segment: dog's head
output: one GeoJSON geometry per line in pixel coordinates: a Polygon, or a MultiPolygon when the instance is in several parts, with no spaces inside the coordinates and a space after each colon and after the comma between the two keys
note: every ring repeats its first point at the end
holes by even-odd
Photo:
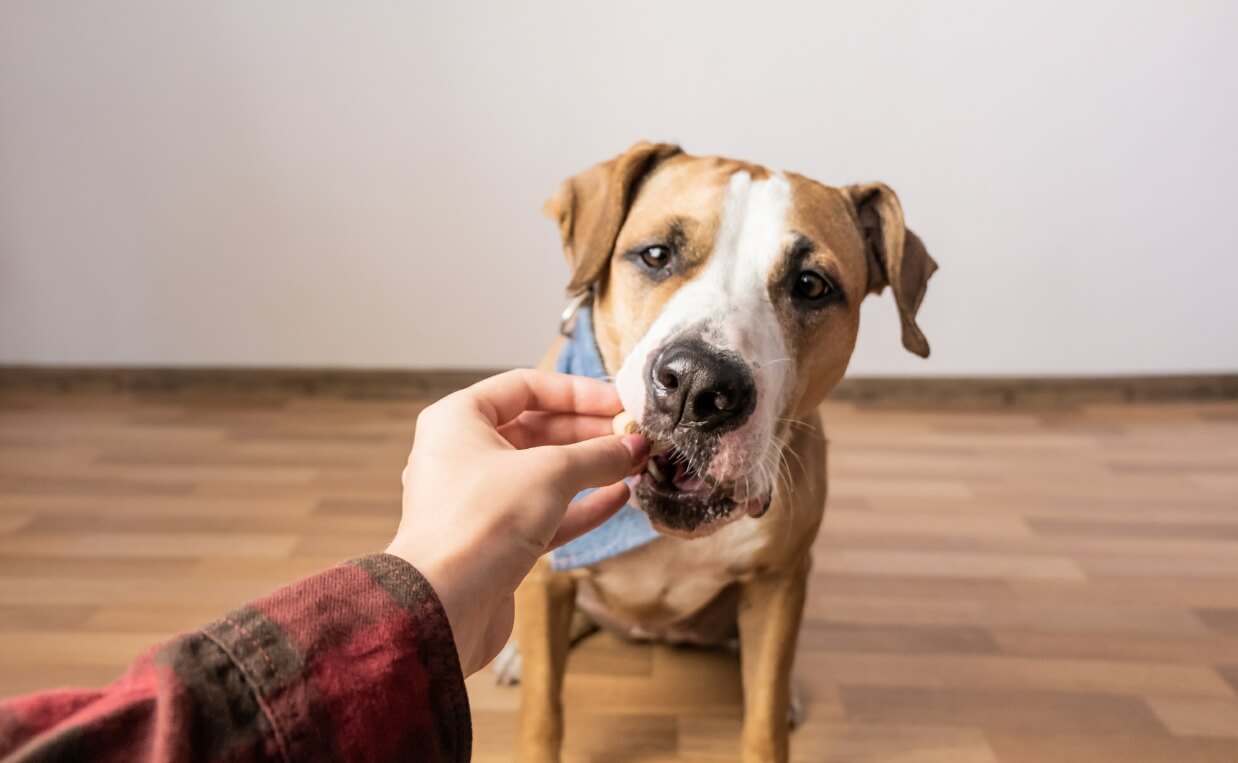
{"type": "Polygon", "coordinates": [[[930,349],[914,318],[936,265],[916,235],[905,228],[897,195],[881,183],[832,188],[803,177],[733,160],[687,155],[674,145],[640,143],[616,158],[570,178],[546,204],[546,213],[558,220],[572,276],[569,293],[594,289],[594,327],[606,369],[613,375],[626,410],[652,439],[672,445],[670,452],[654,457],[634,488],[635,499],[661,531],[682,535],[703,535],[744,514],[760,517],[769,506],[790,424],[818,405],[845,373],[857,337],[861,299],[890,285],[901,317],[903,345],[912,352],[926,357],[930,349]]]}

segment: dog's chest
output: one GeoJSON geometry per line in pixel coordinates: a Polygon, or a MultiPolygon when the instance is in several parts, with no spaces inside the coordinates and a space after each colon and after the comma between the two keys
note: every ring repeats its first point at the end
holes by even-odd
{"type": "Polygon", "coordinates": [[[734,628],[734,614],[738,599],[736,585],[756,570],[770,542],[769,526],[745,517],[709,536],[690,540],[665,537],[589,568],[580,582],[579,606],[601,625],[628,637],[676,642],[711,643],[729,638],[734,628]]]}

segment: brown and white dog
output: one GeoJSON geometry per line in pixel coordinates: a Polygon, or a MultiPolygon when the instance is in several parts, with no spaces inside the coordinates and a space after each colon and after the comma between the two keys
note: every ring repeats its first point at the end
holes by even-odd
{"type": "Polygon", "coordinates": [[[558,573],[543,561],[517,593],[517,634],[522,701],[519,760],[558,761],[563,730],[560,692],[569,647],[582,616],[630,637],[702,644],[739,637],[744,695],[743,761],[787,760],[791,670],[804,602],[812,544],[823,517],[826,494],[825,442],[817,408],[845,372],[855,344],[863,296],[891,287],[901,319],[903,345],[923,357],[930,349],[914,318],[936,264],[904,222],[898,197],[882,183],[832,188],[798,175],[729,159],[691,156],[672,145],[643,143],[566,181],[545,209],[558,222],[571,272],[570,294],[592,290],[594,330],[606,371],[615,379],[625,409],[651,438],[674,449],[652,460],[633,490],[633,501],[665,537],[590,567],[558,573]]]}

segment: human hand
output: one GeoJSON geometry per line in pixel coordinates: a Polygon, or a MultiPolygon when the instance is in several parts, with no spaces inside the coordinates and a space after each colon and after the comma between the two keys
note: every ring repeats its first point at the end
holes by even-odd
{"type": "Polygon", "coordinates": [[[502,373],[446,397],[423,410],[418,419],[413,447],[403,474],[403,516],[396,536],[386,551],[412,563],[434,588],[449,618],[464,674],[474,673],[494,657],[510,637],[514,615],[514,591],[542,554],[601,524],[628,501],[629,488],[620,480],[642,468],[649,454],[650,442],[640,435],[612,435],[612,418],[622,407],[613,385],[587,378],[525,370],[502,373]],[[575,494],[588,487],[601,488],[569,506],[575,494]]]}

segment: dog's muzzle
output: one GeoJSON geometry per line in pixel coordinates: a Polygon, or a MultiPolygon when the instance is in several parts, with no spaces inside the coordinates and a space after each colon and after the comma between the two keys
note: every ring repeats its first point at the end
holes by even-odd
{"type": "Polygon", "coordinates": [[[746,495],[737,500],[735,484],[724,484],[710,476],[723,436],[742,427],[756,408],[757,388],[748,366],[738,354],[713,347],[698,338],[683,338],[671,341],[652,354],[646,373],[646,404],[641,429],[662,446],[650,460],[636,487],[636,498],[658,528],[680,535],[699,535],[737,516],[741,508],[756,517],[768,509],[768,498],[753,500],[746,495]]]}

